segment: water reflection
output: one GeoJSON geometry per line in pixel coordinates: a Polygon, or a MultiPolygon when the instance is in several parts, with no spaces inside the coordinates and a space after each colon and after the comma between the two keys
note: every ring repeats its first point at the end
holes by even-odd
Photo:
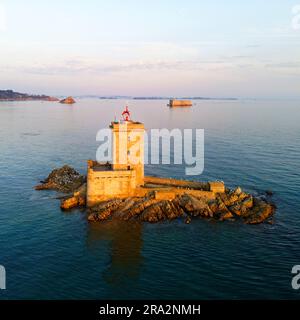
{"type": "Polygon", "coordinates": [[[99,243],[109,242],[110,254],[110,261],[108,267],[102,272],[103,279],[109,286],[118,287],[123,284],[134,281],[139,278],[141,268],[143,260],[142,254],[141,253],[143,245],[142,232],[142,224],[138,222],[111,221],[107,222],[90,224],[88,231],[87,244],[90,249],[95,249],[99,250],[99,243]]]}

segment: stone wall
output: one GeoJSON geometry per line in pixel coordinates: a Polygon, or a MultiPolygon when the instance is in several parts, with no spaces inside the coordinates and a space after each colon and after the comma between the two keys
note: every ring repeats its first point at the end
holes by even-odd
{"type": "Polygon", "coordinates": [[[181,189],[173,187],[167,188],[154,188],[140,187],[142,188],[137,188],[134,192],[134,196],[137,197],[145,197],[148,193],[153,193],[156,200],[172,200],[177,196],[185,194],[189,194],[195,196],[195,197],[204,198],[211,200],[215,199],[217,194],[211,191],[196,190],[188,189],[181,189]]]}
{"type": "Polygon", "coordinates": [[[160,200],[171,200],[175,199],[175,197],[180,195],[187,194],[195,196],[195,197],[204,198],[211,200],[215,199],[215,193],[210,191],[195,190],[183,189],[173,188],[169,188],[171,189],[163,190],[156,190],[155,193],[155,199],[160,200]]]}
{"type": "Polygon", "coordinates": [[[137,185],[143,185],[144,181],[144,131],[145,133],[144,124],[130,121],[127,121],[123,123],[112,123],[111,127],[113,135],[112,166],[113,170],[126,170],[129,168],[136,170],[136,181],[137,185]]]}
{"type": "Polygon", "coordinates": [[[144,181],[145,184],[161,185],[179,187],[191,188],[201,190],[210,191],[209,183],[201,182],[196,182],[192,181],[175,179],[171,178],[165,178],[149,176],[145,176],[144,181]]]}
{"type": "Polygon", "coordinates": [[[225,191],[225,186],[224,182],[220,181],[208,182],[199,182],[186,180],[182,180],[170,178],[165,178],[157,177],[147,176],[143,179],[146,185],[169,186],[183,188],[206,191],[210,191],[216,193],[224,193],[225,191]]]}
{"type": "Polygon", "coordinates": [[[110,198],[119,197],[119,198],[133,196],[136,188],[136,176],[134,170],[120,170],[114,171],[110,170],[106,171],[97,171],[92,168],[88,168],[87,181],[87,206],[93,206],[93,205],[110,198]]]}

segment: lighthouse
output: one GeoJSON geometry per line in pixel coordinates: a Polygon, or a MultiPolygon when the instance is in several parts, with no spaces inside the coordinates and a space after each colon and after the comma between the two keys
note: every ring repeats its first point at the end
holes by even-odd
{"type": "Polygon", "coordinates": [[[144,184],[144,135],[145,131],[144,124],[132,120],[128,106],[122,113],[122,120],[111,122],[110,127],[112,131],[112,163],[100,163],[90,160],[88,161],[87,184],[87,205],[91,206],[108,198],[113,197],[126,197],[134,195],[136,189],[144,184]]]}

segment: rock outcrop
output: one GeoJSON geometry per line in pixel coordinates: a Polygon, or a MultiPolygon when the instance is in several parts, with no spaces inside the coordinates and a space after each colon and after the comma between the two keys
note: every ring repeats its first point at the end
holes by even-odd
{"type": "Polygon", "coordinates": [[[72,104],[76,103],[76,102],[73,97],[69,96],[71,97],[68,97],[64,99],[63,99],[59,102],[62,104],[72,104]]]}
{"type": "Polygon", "coordinates": [[[42,183],[34,188],[37,190],[43,190],[50,189],[66,193],[74,192],[83,185],[86,181],[86,177],[80,174],[76,170],[66,165],[61,168],[53,170],[45,180],[41,182],[42,183]]]}
{"type": "Polygon", "coordinates": [[[64,210],[70,210],[77,207],[84,207],[86,204],[86,200],[87,184],[85,183],[79,187],[73,194],[73,196],[69,197],[63,198],[61,202],[61,209],[64,210]]]}
{"type": "MultiPolygon", "coordinates": [[[[156,197],[156,192],[151,191],[143,197],[114,198],[104,201],[93,207],[87,209],[88,217],[88,221],[98,222],[115,219],[128,221],[129,220],[134,220],[153,223],[180,218],[186,223],[190,223],[195,219],[201,218],[219,221],[223,221],[227,220],[234,221],[241,221],[247,224],[257,224],[270,221],[275,212],[276,207],[265,198],[255,197],[250,194],[246,193],[239,187],[234,190],[227,189],[221,193],[216,193],[214,198],[207,198],[204,196],[197,196],[188,188],[182,193],[178,194],[171,199],[160,199],[156,197]]],[[[76,207],[82,207],[86,206],[86,178],[69,166],[65,166],[61,168],[53,170],[44,182],[36,187],[37,190],[51,189],[72,194],[64,198],[61,202],[61,209],[65,210],[69,210],[76,207]]]]}
{"type": "Polygon", "coordinates": [[[238,220],[242,221],[248,224],[258,224],[267,221],[273,216],[275,209],[274,205],[244,192],[240,188],[217,195],[215,200],[209,200],[205,198],[198,198],[187,193],[176,197],[174,200],[157,200],[149,194],[145,197],[138,200],[133,198],[119,199],[113,199],[102,203],[97,206],[88,209],[88,219],[91,221],[101,221],[114,219],[127,220],[138,220],[152,223],[179,218],[184,218],[185,223],[189,223],[196,218],[203,218],[221,221],[229,220],[233,221],[238,220]]]}

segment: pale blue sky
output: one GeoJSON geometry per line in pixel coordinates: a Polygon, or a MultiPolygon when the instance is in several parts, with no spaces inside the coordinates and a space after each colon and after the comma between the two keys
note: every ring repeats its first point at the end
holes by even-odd
{"type": "Polygon", "coordinates": [[[225,97],[268,97],[289,98],[300,97],[300,30],[292,27],[293,14],[292,9],[300,0],[239,1],[235,0],[192,1],[156,0],[149,1],[121,0],[100,1],[92,0],[54,0],[50,1],[36,0],[0,0],[0,63],[0,89],[9,88],[25,92],[65,95],[95,94],[102,95],[159,95],[174,96],[187,95],[225,97]]]}

